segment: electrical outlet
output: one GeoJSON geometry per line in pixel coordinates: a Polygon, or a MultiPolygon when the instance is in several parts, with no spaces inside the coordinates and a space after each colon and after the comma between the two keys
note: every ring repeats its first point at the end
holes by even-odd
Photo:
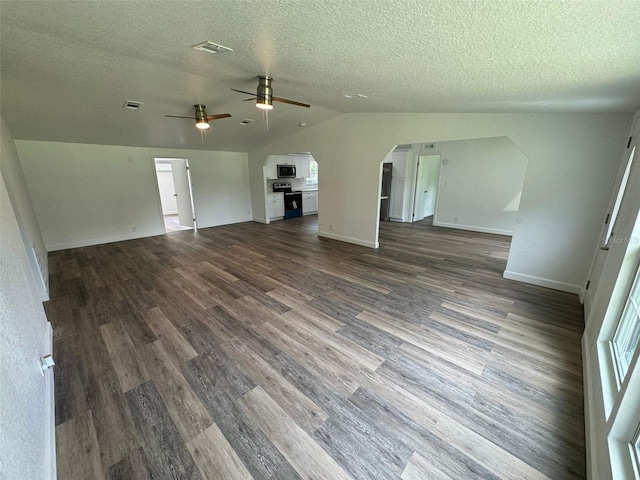
{"type": "Polygon", "coordinates": [[[136,232],[137,231],[137,227],[136,226],[132,226],[131,228],[132,232],[136,232]]]}
{"type": "Polygon", "coordinates": [[[457,216],[454,217],[454,222],[457,223],[458,223],[459,217],[457,216]]]}
{"type": "Polygon", "coordinates": [[[334,224],[330,224],[330,231],[334,231],[334,224]]]}

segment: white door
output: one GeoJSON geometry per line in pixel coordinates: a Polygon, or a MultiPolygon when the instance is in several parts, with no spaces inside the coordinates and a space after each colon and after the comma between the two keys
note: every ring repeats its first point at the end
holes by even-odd
{"type": "Polygon", "coordinates": [[[412,218],[412,222],[420,221],[425,218],[426,214],[425,213],[426,201],[428,190],[428,185],[427,181],[428,177],[428,164],[424,159],[424,157],[419,157],[417,165],[417,170],[415,187],[414,204],[412,218]]]}
{"type": "Polygon", "coordinates": [[[441,160],[440,155],[428,155],[420,157],[421,161],[424,160],[427,166],[427,183],[425,203],[424,217],[428,217],[435,214],[437,193],[439,179],[441,160]]]}
{"type": "Polygon", "coordinates": [[[194,219],[189,178],[187,167],[187,161],[184,159],[175,159],[171,161],[173,178],[175,189],[176,199],[178,211],[178,217],[180,225],[194,228],[194,219]]]}
{"type": "Polygon", "coordinates": [[[435,214],[436,197],[440,168],[440,155],[423,155],[418,158],[415,187],[414,185],[414,201],[412,221],[415,222],[435,214]]]}

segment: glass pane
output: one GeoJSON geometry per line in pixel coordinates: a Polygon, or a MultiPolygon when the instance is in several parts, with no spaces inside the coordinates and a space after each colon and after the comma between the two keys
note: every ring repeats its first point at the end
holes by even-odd
{"type": "Polygon", "coordinates": [[[618,367],[620,384],[622,382],[627,372],[632,359],[640,341],[640,287],[639,274],[637,273],[619,324],[613,339],[615,356],[618,367]]]}

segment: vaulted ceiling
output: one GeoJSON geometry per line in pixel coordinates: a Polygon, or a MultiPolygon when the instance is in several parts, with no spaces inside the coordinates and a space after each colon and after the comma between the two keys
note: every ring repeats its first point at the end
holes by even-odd
{"type": "Polygon", "coordinates": [[[579,2],[574,0],[554,1],[355,0],[89,1],[0,1],[1,53],[0,62],[1,114],[17,139],[157,147],[247,151],[346,112],[632,112],[640,106],[640,1],[579,2]],[[310,109],[278,103],[269,115],[269,131],[263,130],[262,112],[231,88],[255,92],[258,74],[274,76],[274,95],[312,104],[310,109]],[[207,114],[230,113],[233,117],[212,122],[205,144],[191,120],[164,118],[165,114],[190,116],[195,102],[207,105],[207,114]],[[232,52],[214,55],[190,48],[207,40],[232,48],[232,52]],[[127,99],[145,102],[137,112],[122,107],[127,99]],[[255,120],[247,126],[239,124],[244,119],[255,120]]]}

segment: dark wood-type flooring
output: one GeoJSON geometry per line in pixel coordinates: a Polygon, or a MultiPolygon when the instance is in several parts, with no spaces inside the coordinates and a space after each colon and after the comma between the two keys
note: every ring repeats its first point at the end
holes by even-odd
{"type": "Polygon", "coordinates": [[[582,309],[576,296],[503,279],[510,238],[438,228],[423,224],[381,223],[381,248],[374,250],[316,237],[317,217],[311,216],[267,224],[245,223],[57,252],[49,255],[52,299],[45,306],[54,331],[58,479],[90,479],[488,479],[584,479],[585,459],[581,355],[582,309]]]}

